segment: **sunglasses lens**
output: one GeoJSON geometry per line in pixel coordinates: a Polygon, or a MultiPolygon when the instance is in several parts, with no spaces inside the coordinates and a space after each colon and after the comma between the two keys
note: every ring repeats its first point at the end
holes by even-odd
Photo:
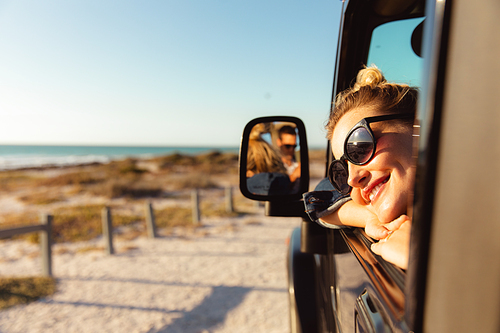
{"type": "Polygon", "coordinates": [[[343,194],[346,194],[350,192],[351,188],[347,183],[348,179],[348,171],[345,164],[338,160],[334,160],[330,166],[329,175],[329,179],[332,184],[337,190],[343,194]]]}
{"type": "Polygon", "coordinates": [[[365,127],[361,127],[354,130],[349,137],[346,143],[345,153],[349,158],[352,161],[358,164],[362,164],[367,162],[372,157],[374,150],[374,142],[373,138],[365,127]]]}

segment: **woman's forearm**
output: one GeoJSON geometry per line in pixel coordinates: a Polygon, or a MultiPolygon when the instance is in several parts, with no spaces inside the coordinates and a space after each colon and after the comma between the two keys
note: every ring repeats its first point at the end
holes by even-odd
{"type": "Polygon", "coordinates": [[[336,225],[340,225],[365,228],[367,220],[375,218],[375,215],[367,210],[367,209],[357,204],[352,201],[349,201],[344,204],[335,212],[320,219],[323,221],[323,222],[336,225]]]}
{"type": "Polygon", "coordinates": [[[348,201],[339,208],[338,210],[331,214],[320,219],[324,222],[336,225],[341,225],[355,227],[365,228],[365,232],[371,237],[378,239],[386,238],[389,234],[389,230],[384,227],[384,223],[382,223],[378,220],[377,216],[364,207],[352,201],[348,201]]]}

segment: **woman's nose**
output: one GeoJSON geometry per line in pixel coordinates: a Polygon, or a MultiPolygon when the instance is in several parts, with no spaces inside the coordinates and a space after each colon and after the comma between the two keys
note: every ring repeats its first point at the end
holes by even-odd
{"type": "Polygon", "coordinates": [[[355,165],[351,163],[348,162],[348,173],[349,171],[348,184],[352,187],[364,187],[364,186],[367,180],[368,182],[369,171],[365,168],[362,166],[355,165]]]}

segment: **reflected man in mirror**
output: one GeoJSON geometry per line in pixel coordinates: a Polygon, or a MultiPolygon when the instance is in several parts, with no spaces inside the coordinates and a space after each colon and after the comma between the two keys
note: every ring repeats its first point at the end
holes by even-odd
{"type": "Polygon", "coordinates": [[[296,161],[295,154],[295,150],[297,147],[297,138],[295,128],[289,125],[284,125],[279,129],[278,134],[278,138],[276,139],[276,143],[280,150],[282,155],[282,160],[285,167],[292,183],[296,181],[300,176],[300,163],[296,161]]]}

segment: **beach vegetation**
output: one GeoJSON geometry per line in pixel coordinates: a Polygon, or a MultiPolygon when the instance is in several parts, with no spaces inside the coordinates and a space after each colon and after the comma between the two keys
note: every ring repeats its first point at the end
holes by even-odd
{"type": "Polygon", "coordinates": [[[202,216],[205,217],[236,217],[240,215],[242,215],[241,214],[235,211],[231,212],[226,210],[225,204],[219,202],[207,201],[203,201],[201,204],[201,208],[202,216]]]}
{"type": "MultiPolygon", "coordinates": [[[[90,240],[102,235],[102,211],[105,205],[83,205],[81,206],[66,206],[58,208],[53,211],[52,238],[54,243],[85,241],[90,240]]],[[[3,216],[1,226],[5,228],[21,226],[38,224],[39,217],[32,212],[17,214],[11,214],[3,216]]],[[[145,217],[137,216],[132,214],[116,213],[112,211],[112,222],[114,227],[127,226],[141,221],[145,221],[145,217]]],[[[13,239],[26,239],[36,243],[39,241],[39,234],[35,232],[27,234],[14,236],[13,239]]]]}
{"type": "Polygon", "coordinates": [[[18,197],[19,200],[26,204],[41,205],[45,205],[57,202],[64,201],[64,198],[62,194],[57,192],[41,191],[31,191],[25,194],[18,197]]]}
{"type": "Polygon", "coordinates": [[[51,277],[10,277],[8,278],[4,277],[0,279],[0,310],[6,309],[13,306],[21,304],[26,304],[51,295],[56,292],[56,280],[51,277]]]}
{"type": "Polygon", "coordinates": [[[88,188],[89,192],[94,195],[101,196],[112,199],[121,197],[134,198],[159,197],[163,192],[161,187],[156,183],[144,181],[132,181],[124,179],[114,179],[102,184],[94,186],[88,188]]]}
{"type": "Polygon", "coordinates": [[[105,250],[105,247],[103,246],[89,245],[77,249],[76,252],[77,253],[86,253],[94,251],[98,251],[101,252],[105,250]]]}
{"type": "Polygon", "coordinates": [[[165,187],[171,190],[194,189],[209,189],[218,188],[219,186],[215,180],[210,176],[206,174],[200,173],[193,174],[174,174],[166,176],[164,181],[165,187]]]}
{"type": "Polygon", "coordinates": [[[128,158],[122,160],[112,161],[109,163],[103,165],[98,169],[105,171],[107,177],[117,177],[115,176],[121,177],[125,175],[133,176],[136,175],[140,175],[147,172],[147,170],[138,167],[138,160],[133,158],[128,158]]]}
{"type": "MultiPolygon", "coordinates": [[[[155,209],[155,219],[158,228],[188,227],[192,225],[191,190],[196,189],[204,191],[201,200],[201,217],[233,217],[243,213],[226,212],[224,202],[224,188],[229,184],[236,185],[238,177],[238,154],[213,151],[197,155],[175,154],[143,160],[129,159],[75,166],[36,168],[13,171],[0,171],[0,188],[4,189],[20,202],[25,208],[0,215],[0,228],[39,224],[40,219],[39,215],[43,204],[43,211],[53,215],[53,240],[58,243],[90,240],[102,234],[102,210],[106,205],[112,208],[113,227],[117,227],[116,233],[122,235],[119,227],[124,226],[126,231],[135,234],[145,234],[145,218],[142,206],[145,200],[152,198],[177,202],[174,206],[159,205],[160,209],[155,209]]],[[[248,200],[234,192],[234,203],[244,210],[251,211],[243,206],[250,206],[248,200]]],[[[38,242],[38,232],[14,237],[38,242]]]]}
{"type": "Polygon", "coordinates": [[[216,174],[220,173],[231,174],[237,174],[238,169],[237,167],[238,155],[233,153],[222,153],[217,151],[210,152],[193,156],[189,155],[175,154],[162,157],[156,159],[160,170],[167,171],[192,171],[195,167],[197,172],[205,174],[216,174]],[[183,170],[179,168],[183,166],[183,170]]]}
{"type": "Polygon", "coordinates": [[[192,209],[184,207],[166,207],[161,209],[154,211],[155,219],[155,223],[158,228],[167,228],[180,227],[193,226],[193,220],[192,209]]]}
{"type": "Polygon", "coordinates": [[[0,191],[12,191],[17,190],[24,187],[28,187],[32,186],[34,182],[38,179],[37,177],[22,171],[14,170],[16,171],[4,171],[0,172],[0,191]]]}
{"type": "Polygon", "coordinates": [[[77,185],[81,185],[94,184],[102,181],[105,179],[102,177],[98,177],[95,173],[87,171],[81,171],[77,172],[64,173],[53,177],[41,179],[37,182],[36,186],[49,186],[53,187],[58,186],[77,185]]]}
{"type": "MultiPolygon", "coordinates": [[[[53,228],[53,241],[56,243],[83,241],[90,240],[102,235],[102,212],[105,205],[82,205],[84,206],[66,207],[62,207],[54,211],[53,228]]],[[[134,215],[114,213],[111,209],[113,227],[126,226],[139,222],[142,218],[134,215]]]]}

